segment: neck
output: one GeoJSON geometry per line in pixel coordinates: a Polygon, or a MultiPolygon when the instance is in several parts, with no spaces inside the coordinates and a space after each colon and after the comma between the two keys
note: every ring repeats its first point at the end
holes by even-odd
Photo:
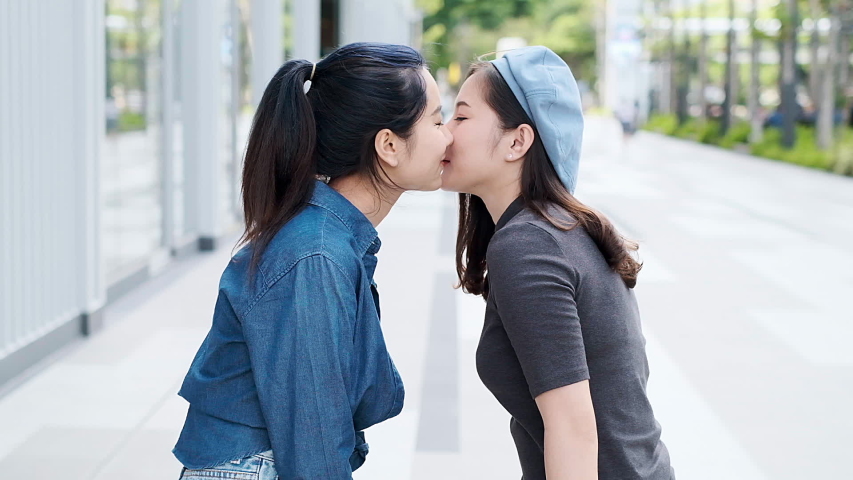
{"type": "Polygon", "coordinates": [[[328,185],[342,195],[364,214],[374,227],[378,226],[390,211],[403,192],[397,189],[391,189],[381,185],[377,190],[367,178],[357,175],[352,175],[332,180],[328,185]]]}
{"type": "Polygon", "coordinates": [[[519,197],[521,192],[519,179],[515,178],[510,182],[486,187],[481,189],[483,191],[474,194],[481,198],[485,204],[494,223],[497,224],[503,214],[512,202],[519,197]]]}

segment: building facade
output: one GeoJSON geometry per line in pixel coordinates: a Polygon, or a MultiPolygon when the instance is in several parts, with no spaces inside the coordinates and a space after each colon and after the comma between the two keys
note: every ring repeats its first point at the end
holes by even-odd
{"type": "Polygon", "coordinates": [[[252,112],[267,82],[287,56],[315,61],[338,45],[360,40],[416,44],[420,27],[417,13],[409,0],[45,0],[5,0],[0,3],[0,359],[0,388],[69,342],[104,328],[104,307],[157,274],[184,255],[217,248],[229,248],[241,227],[240,183],[241,163],[252,112]]]}

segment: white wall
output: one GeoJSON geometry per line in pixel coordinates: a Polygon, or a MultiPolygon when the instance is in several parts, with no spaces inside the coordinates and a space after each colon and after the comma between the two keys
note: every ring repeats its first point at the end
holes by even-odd
{"type": "Polygon", "coordinates": [[[411,45],[413,37],[413,27],[419,19],[413,0],[341,0],[340,44],[345,44],[360,41],[370,41],[411,45]]]}
{"type": "Polygon", "coordinates": [[[0,3],[0,96],[0,360],[82,315],[98,311],[106,299],[100,251],[100,192],[98,186],[100,146],[104,136],[104,7],[103,0],[38,0],[5,0],[0,3]]]}

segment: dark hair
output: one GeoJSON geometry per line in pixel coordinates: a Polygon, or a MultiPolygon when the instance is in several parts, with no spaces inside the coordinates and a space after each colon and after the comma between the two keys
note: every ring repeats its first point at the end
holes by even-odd
{"type": "MultiPolygon", "coordinates": [[[[567,230],[580,226],[586,230],[596,244],[611,268],[620,274],[627,287],[633,288],[636,284],[638,274],[642,266],[631,254],[638,249],[638,245],[622,237],[606,217],[578,201],[562,184],[549,158],[539,135],[530,119],[497,69],[491,63],[483,62],[474,65],[468,74],[468,78],[481,71],[485,87],[484,100],[497,115],[502,129],[508,131],[525,123],[535,130],[534,142],[526,154],[521,175],[521,194],[527,207],[546,219],[556,227],[567,230]],[[548,212],[550,205],[559,206],[573,217],[576,222],[570,223],[554,217],[548,212]]],[[[488,297],[489,288],[487,273],[486,253],[488,245],[495,231],[495,225],[482,199],[474,195],[462,193],[459,197],[459,225],[456,249],[456,267],[461,287],[467,292],[488,297]]]]}
{"type": "Polygon", "coordinates": [[[407,46],[376,43],[354,43],[338,48],[315,65],[305,60],[292,60],[285,63],[276,73],[266,88],[254,117],[248,141],[243,171],[242,188],[245,230],[239,244],[252,243],[251,270],[257,266],[265,249],[282,226],[300,212],[312,195],[317,175],[334,178],[357,174],[365,174],[377,186],[388,181],[376,157],[374,138],[382,129],[389,129],[403,139],[408,139],[426,107],[426,85],[420,72],[426,65],[421,54],[407,46]],[[313,79],[307,94],[303,87],[313,73],[313,79]]]}

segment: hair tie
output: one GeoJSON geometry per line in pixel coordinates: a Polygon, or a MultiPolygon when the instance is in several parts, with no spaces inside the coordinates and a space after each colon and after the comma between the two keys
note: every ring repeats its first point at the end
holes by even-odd
{"type": "Polygon", "coordinates": [[[311,87],[313,82],[312,83],[313,79],[316,69],[316,63],[313,63],[312,70],[308,80],[303,84],[303,90],[305,94],[307,94],[311,87]]]}

